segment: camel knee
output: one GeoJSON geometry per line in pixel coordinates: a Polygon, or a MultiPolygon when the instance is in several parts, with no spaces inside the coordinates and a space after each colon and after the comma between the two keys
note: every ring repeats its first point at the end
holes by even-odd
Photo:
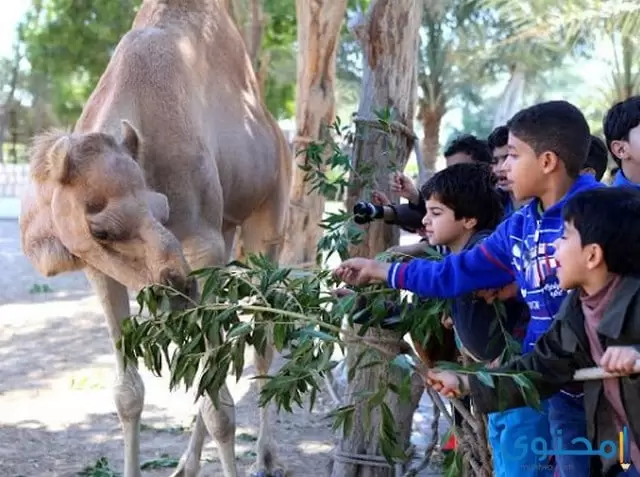
{"type": "Polygon", "coordinates": [[[224,443],[233,442],[235,438],[236,425],[235,418],[235,407],[233,399],[228,391],[223,388],[220,393],[219,406],[217,410],[208,396],[201,403],[200,412],[209,433],[214,440],[218,443],[224,443]]]}
{"type": "Polygon", "coordinates": [[[115,401],[118,414],[122,421],[130,421],[139,419],[143,409],[145,390],[143,381],[137,370],[134,366],[128,366],[124,372],[118,376],[114,388],[115,401]]]}

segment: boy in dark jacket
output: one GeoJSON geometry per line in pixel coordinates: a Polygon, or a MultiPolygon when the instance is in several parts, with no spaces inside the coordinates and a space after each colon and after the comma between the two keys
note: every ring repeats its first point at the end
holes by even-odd
{"type": "MultiPolygon", "coordinates": [[[[499,196],[495,189],[495,179],[489,166],[482,164],[459,163],[437,173],[422,186],[421,193],[425,197],[426,213],[423,222],[426,237],[430,246],[444,246],[453,253],[472,248],[489,235],[502,219],[503,210],[499,196]]],[[[454,328],[463,352],[476,362],[492,362],[501,356],[507,344],[498,322],[495,307],[473,293],[458,296],[453,302],[452,315],[454,328]]],[[[502,324],[507,333],[517,333],[522,340],[528,317],[526,305],[519,299],[513,298],[504,302],[507,312],[502,324]]]]}
{"type": "MultiPolygon", "coordinates": [[[[579,369],[601,365],[607,372],[624,373],[624,377],[587,381],[584,387],[587,436],[595,451],[590,454],[597,457],[600,448],[600,459],[593,459],[591,475],[612,475],[640,476],[640,407],[640,378],[628,375],[640,371],[640,191],[630,188],[607,188],[582,192],[569,199],[563,208],[564,234],[556,241],[554,258],[558,264],[557,274],[561,288],[574,290],[564,302],[557,318],[549,329],[537,342],[535,348],[497,371],[514,372],[533,371],[537,375],[531,380],[543,400],[572,381],[574,373],[579,369]],[[602,449],[603,441],[613,441],[619,448],[620,432],[627,435],[622,449],[602,449]]],[[[429,384],[446,396],[470,393],[479,411],[490,412],[505,407],[520,406],[525,402],[512,377],[494,376],[495,387],[487,386],[475,377],[432,371],[429,375],[429,384]]],[[[553,453],[555,439],[546,445],[553,453]]],[[[532,447],[530,441],[521,443],[523,447],[532,447]]]]}
{"type": "MultiPolygon", "coordinates": [[[[552,324],[566,293],[558,286],[553,244],[561,236],[563,227],[561,209],[566,200],[581,191],[603,186],[589,174],[580,175],[591,143],[589,127],[583,114],[574,106],[564,101],[548,101],[522,110],[509,121],[509,155],[506,165],[514,196],[518,201],[532,199],[498,226],[496,230],[479,245],[469,250],[449,255],[439,262],[418,259],[405,263],[387,263],[361,258],[345,260],[335,271],[335,275],[352,286],[386,281],[392,288],[409,290],[423,297],[454,297],[476,290],[502,287],[516,280],[522,296],[529,305],[531,317],[523,345],[524,353],[533,348],[537,340],[552,324]]],[[[587,433],[580,385],[572,385],[542,403],[548,410],[549,436],[561,430],[564,449],[579,449],[579,444],[573,444],[574,437],[587,433]]],[[[560,477],[584,476],[589,474],[589,458],[578,454],[563,453],[555,456],[560,477]]]]}
{"type": "MultiPolygon", "coordinates": [[[[426,216],[422,219],[429,245],[446,247],[454,254],[474,247],[490,234],[502,219],[503,209],[501,197],[495,186],[496,180],[489,165],[483,164],[456,164],[435,174],[421,189],[421,194],[425,199],[426,216]]],[[[505,317],[498,317],[496,308],[474,293],[468,293],[454,299],[451,314],[456,340],[461,352],[475,362],[491,363],[520,352],[520,346],[529,317],[528,307],[520,298],[510,298],[503,302],[505,317]]],[[[546,417],[532,409],[523,408],[520,412],[498,412],[490,414],[488,423],[489,443],[494,451],[494,476],[499,477],[534,477],[551,476],[551,471],[537,469],[535,453],[529,452],[517,461],[506,462],[496,454],[502,444],[526,432],[536,435],[544,433],[547,427],[546,417]],[[522,413],[531,414],[528,425],[521,419],[522,413]]]]}

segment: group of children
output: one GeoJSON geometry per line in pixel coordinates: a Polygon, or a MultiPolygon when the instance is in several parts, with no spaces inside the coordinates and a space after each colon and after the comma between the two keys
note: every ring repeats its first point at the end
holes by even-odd
{"type": "MultiPolygon", "coordinates": [[[[448,253],[441,261],[417,259],[392,264],[358,257],[344,261],[334,273],[350,286],[385,281],[393,288],[412,291],[419,297],[457,298],[451,315],[461,349],[471,358],[506,371],[537,371],[533,382],[543,400],[540,410],[526,406],[511,377],[501,377],[494,388],[471,376],[431,371],[428,384],[447,396],[470,396],[476,409],[489,415],[489,441],[493,452],[495,476],[640,476],[640,415],[634,416],[634,404],[640,403],[640,379],[633,374],[640,351],[640,270],[640,96],[613,105],[603,121],[606,144],[591,134],[584,116],[576,107],[564,101],[543,102],[523,110],[488,138],[489,159],[471,147],[445,152],[449,167],[434,175],[419,191],[413,190],[405,178],[394,177],[395,190],[409,196],[409,205],[360,204],[354,212],[360,224],[377,217],[421,232],[426,241],[413,248],[411,255],[427,246],[446,246],[448,253]],[[478,312],[479,303],[497,298],[510,304],[505,327],[517,340],[523,307],[528,312],[525,335],[521,337],[521,356],[496,364],[496,351],[490,344],[493,317],[478,312]],[[630,376],[577,383],[572,380],[577,369],[600,365],[608,371],[626,373],[630,376]],[[623,457],[584,452],[585,437],[596,448],[607,439],[617,443],[622,430],[626,438],[623,457]],[[608,151],[619,168],[610,188],[599,182],[606,170],[608,151]],[[532,442],[547,441],[551,461],[542,461],[532,442]],[[414,221],[421,214],[421,225],[414,221]]],[[[468,145],[474,142],[468,136],[462,142],[468,145]]]]}

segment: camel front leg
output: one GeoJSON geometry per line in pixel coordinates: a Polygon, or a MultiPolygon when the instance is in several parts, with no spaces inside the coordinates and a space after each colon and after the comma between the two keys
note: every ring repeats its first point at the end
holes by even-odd
{"type": "Polygon", "coordinates": [[[114,396],[117,411],[124,435],[124,477],[141,477],[140,462],[140,419],[144,403],[145,387],[136,365],[130,364],[125,369],[123,357],[120,351],[116,349],[115,344],[120,338],[122,321],[130,315],[129,299],[126,287],[100,272],[89,269],[86,274],[97,295],[105,313],[110,335],[112,340],[116,363],[116,379],[114,387],[114,396]]]}

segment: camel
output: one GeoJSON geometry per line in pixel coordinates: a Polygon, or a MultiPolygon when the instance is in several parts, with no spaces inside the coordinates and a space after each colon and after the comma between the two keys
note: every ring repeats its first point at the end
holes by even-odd
{"type": "MultiPolygon", "coordinates": [[[[20,226],[23,252],[44,277],[83,269],[102,305],[113,342],[120,338],[122,320],[130,315],[128,290],[137,290],[155,283],[169,284],[191,297],[197,297],[197,284],[187,276],[191,270],[228,263],[238,227],[247,253],[262,253],[278,261],[287,218],[292,171],[291,154],[281,130],[260,99],[256,78],[241,36],[223,0],[144,0],[129,32],[125,33],[72,131],[50,131],[35,137],[30,154],[30,185],[22,203],[20,226]]],[[[235,406],[226,385],[220,392],[221,407],[216,410],[208,396],[201,399],[190,441],[172,477],[194,477],[200,472],[200,459],[206,432],[216,441],[224,477],[235,477],[235,406]]],[[[140,477],[140,418],[144,401],[144,386],[136,366],[124,366],[121,354],[114,349],[116,363],[115,402],[124,436],[124,477],[140,477]]],[[[284,476],[269,429],[267,409],[262,407],[253,476],[284,476]]],[[[264,356],[256,355],[255,367],[258,375],[268,374],[274,351],[269,347],[264,356]]]]}

